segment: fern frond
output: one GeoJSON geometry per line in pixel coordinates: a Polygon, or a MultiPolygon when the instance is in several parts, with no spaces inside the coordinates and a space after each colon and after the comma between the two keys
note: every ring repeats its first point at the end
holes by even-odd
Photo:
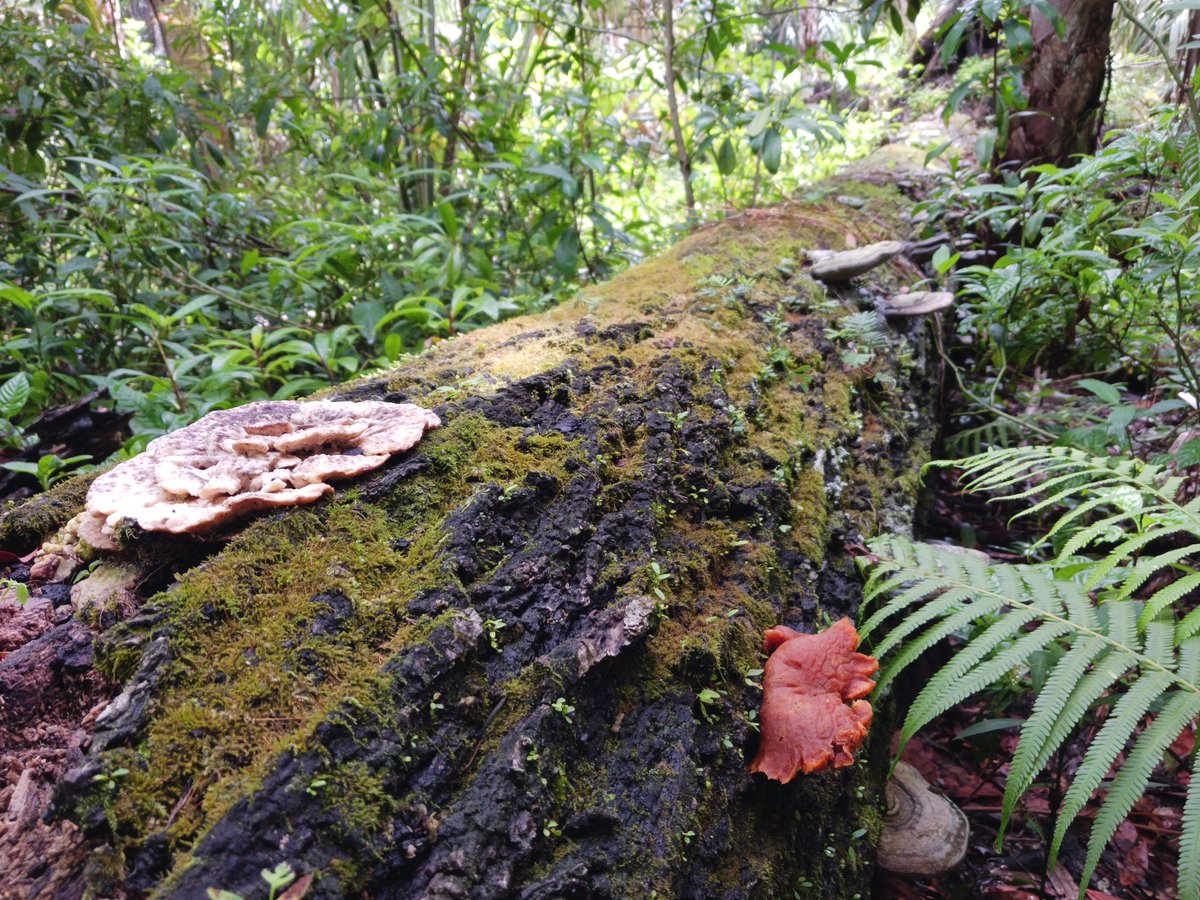
{"type": "MultiPolygon", "coordinates": [[[[1200,897],[1200,778],[1194,775],[1189,783],[1182,816],[1182,834],[1180,840],[1178,867],[1178,888],[1180,896],[1189,900],[1200,897]]],[[[1195,765],[1196,756],[1193,754],[1193,774],[1196,770],[1195,765]]]]}
{"type": "Polygon", "coordinates": [[[1086,710],[1118,679],[1136,663],[1132,654],[1111,654],[1103,636],[1093,636],[1077,642],[1055,665],[1037,697],[1031,713],[1022,726],[1005,787],[997,845],[1001,844],[1013,809],[1086,710]],[[1094,662],[1097,666],[1080,681],[1080,673],[1094,662]]]}
{"type": "MultiPolygon", "coordinates": [[[[1162,610],[1173,606],[1181,599],[1200,587],[1200,573],[1193,573],[1175,581],[1166,587],[1160,589],[1150,596],[1147,601],[1139,623],[1147,623],[1158,616],[1162,610]]],[[[1178,640],[1185,638],[1188,634],[1181,634],[1178,640]]]]}
{"type": "Polygon", "coordinates": [[[1089,589],[1098,585],[1109,572],[1136,553],[1155,541],[1181,533],[1200,534],[1200,531],[1194,531],[1188,526],[1182,523],[1169,523],[1129,538],[1115,547],[1093,567],[1086,584],[1089,589]]]}
{"type": "MultiPolygon", "coordinates": [[[[1003,836],[1016,803],[1098,700],[1112,691],[1114,702],[1110,715],[1089,747],[1065,797],[1055,827],[1050,859],[1056,858],[1067,829],[1089,801],[1150,711],[1164,699],[1166,704],[1134,746],[1114,785],[1116,790],[1088,848],[1096,859],[1121,819],[1145,787],[1165,739],[1168,744],[1200,710],[1200,637],[1176,646],[1176,626],[1169,617],[1148,622],[1140,633],[1138,622],[1141,603],[1116,598],[1097,607],[1077,582],[1056,580],[1049,566],[986,565],[973,557],[893,537],[873,540],[871,550],[890,574],[874,585],[897,584],[902,573],[907,573],[903,604],[876,610],[874,651],[884,662],[876,690],[882,690],[927,649],[978,622],[987,623],[924,686],[910,708],[900,733],[901,745],[941,713],[998,680],[1052,644],[1065,645],[1021,731],[1004,796],[999,841],[1003,836]]],[[[882,591],[874,590],[870,599],[875,603],[882,591]]]]}
{"type": "Polygon", "coordinates": [[[1036,615],[1031,612],[1007,615],[988,630],[997,632],[973,640],[930,680],[918,695],[908,713],[899,738],[901,745],[905,744],[916,732],[942,713],[995,682],[1015,667],[1024,664],[1032,655],[1069,631],[1069,624],[1062,622],[1049,622],[1022,636],[1005,649],[990,658],[984,659],[999,643],[1007,640],[1036,615]]]}
{"type": "MultiPolygon", "coordinates": [[[[926,651],[950,635],[966,627],[976,620],[999,611],[1004,604],[1004,598],[993,596],[981,596],[964,609],[958,604],[958,611],[944,618],[940,623],[928,628],[917,637],[904,645],[900,651],[883,666],[877,679],[877,689],[885,687],[902,671],[926,651]]],[[[892,645],[890,633],[884,643],[892,645]]],[[[882,657],[886,653],[881,649],[879,653],[882,657]]],[[[921,616],[920,611],[911,618],[921,616]]]]}
{"type": "Polygon", "coordinates": [[[1100,785],[1104,777],[1151,706],[1172,683],[1171,673],[1155,671],[1148,674],[1143,673],[1119,699],[1106,721],[1088,748],[1067,792],[1060,809],[1049,851],[1048,866],[1053,869],[1067,829],[1100,785]]]}
{"type": "MultiPolygon", "coordinates": [[[[1092,828],[1081,886],[1081,897],[1108,841],[1145,788],[1167,745],[1200,714],[1200,608],[1181,615],[1177,608],[1200,587],[1200,497],[1181,505],[1176,498],[1182,481],[1161,466],[1117,457],[1095,457],[1072,447],[1016,447],[990,450],[955,464],[967,489],[995,492],[1000,500],[1027,502],[1021,516],[1037,515],[1057,506],[1065,510],[1038,543],[1066,538],[1053,563],[1038,565],[989,565],[980,559],[892,537],[871,541],[872,561],[882,572],[868,582],[864,607],[876,605],[862,632],[883,664],[877,690],[881,690],[926,650],[955,633],[965,636],[964,645],[925,684],[910,708],[899,735],[903,743],[942,712],[1032,661],[1048,647],[1062,648],[1019,735],[1003,799],[998,845],[1019,799],[1099,702],[1112,704],[1108,716],[1087,749],[1059,810],[1050,846],[1050,863],[1055,862],[1068,828],[1117,766],[1092,828]],[[1176,577],[1142,602],[1134,597],[1165,572],[1176,577]],[[1182,536],[1189,539],[1176,548],[1162,542],[1182,536]],[[1087,591],[1099,589],[1100,604],[1087,591]]],[[[1189,786],[1181,844],[1180,887],[1182,900],[1200,900],[1200,772],[1189,786]]]]}
{"type": "Polygon", "coordinates": [[[1082,897],[1104,849],[1137,801],[1145,792],[1154,768],[1161,760],[1166,749],[1200,712],[1200,693],[1174,692],[1154,720],[1139,737],[1120,770],[1109,786],[1107,795],[1092,826],[1088,844],[1088,853],[1080,881],[1082,897]]]}

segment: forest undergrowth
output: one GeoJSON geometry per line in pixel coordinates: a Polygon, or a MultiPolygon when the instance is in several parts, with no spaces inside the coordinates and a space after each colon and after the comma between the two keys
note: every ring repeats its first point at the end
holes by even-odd
{"type": "MultiPolygon", "coordinates": [[[[861,621],[888,675],[933,683],[910,707],[903,751],[971,814],[976,835],[967,868],[938,882],[886,881],[883,896],[1082,897],[1200,896],[1200,780],[1194,783],[1200,560],[1200,175],[1195,44],[1168,41],[1169,9],[1122,6],[1096,153],[1018,169],[1002,160],[1011,126],[1029,115],[1022,69],[1032,52],[1032,8],[1003,2],[968,5],[941,26],[936,78],[902,67],[918,34],[889,3],[844,10],[718,3],[606,12],[602,3],[415,6],[248,2],[175,4],[162,15],[117,21],[90,0],[45,11],[7,0],[0,25],[0,473],[0,500],[22,500],[76,473],[139,452],[150,439],[219,409],[258,399],[299,397],[389,366],[438,342],[509,316],[544,309],[662,249],[704,222],[797,195],[852,159],[940,114],[970,140],[927,139],[930,189],[913,211],[911,239],[926,247],[923,288],[953,291],[956,305],[933,322],[943,389],[945,464],[931,470],[923,545],[897,535],[876,536],[863,560],[870,596],[861,621]],[[947,543],[982,554],[947,583],[947,543]],[[1104,684],[1092,677],[1109,651],[1131,653],[1104,684]],[[1038,730],[1064,708],[1076,714],[1057,731],[1038,730]]],[[[844,369],[866,377],[881,318],[865,308],[837,329],[844,369]]],[[[0,576],[18,598],[28,568],[0,547],[0,576]]]]}

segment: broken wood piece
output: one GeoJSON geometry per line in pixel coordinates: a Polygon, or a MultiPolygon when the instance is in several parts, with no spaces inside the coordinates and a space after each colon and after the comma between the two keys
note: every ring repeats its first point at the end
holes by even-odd
{"type": "Polygon", "coordinates": [[[836,252],[829,256],[810,254],[810,258],[814,259],[810,272],[813,277],[828,283],[837,283],[844,282],[867,272],[886,262],[904,250],[906,246],[905,242],[891,240],[874,243],[858,249],[836,252]]]}

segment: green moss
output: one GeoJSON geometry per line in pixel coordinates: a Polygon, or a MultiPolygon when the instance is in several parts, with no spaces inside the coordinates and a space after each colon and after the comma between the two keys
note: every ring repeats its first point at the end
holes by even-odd
{"type": "MultiPolygon", "coordinates": [[[[370,704],[381,659],[425,638],[439,622],[409,620],[404,611],[410,598],[447,578],[440,562],[444,519],[485,483],[515,482],[532,470],[562,476],[575,445],[557,436],[524,437],[520,429],[502,429],[476,415],[455,417],[421,444],[429,466],[398,485],[383,505],[358,504],[352,491],[327,505],[293,511],[286,518],[253,523],[214,560],[186,574],[174,588],[153,600],[167,611],[174,660],[134,766],[111,807],[116,833],[138,836],[164,826],[167,812],[182,801],[168,830],[177,841],[189,845],[237,799],[253,790],[279,750],[300,744],[337,704],[351,698],[370,704]],[[313,624],[331,611],[320,595],[345,596],[350,616],[335,628],[313,624]]],[[[353,827],[369,832],[387,817],[380,791],[364,789],[329,795],[348,802],[342,816],[353,827]]],[[[116,640],[100,664],[110,676],[128,675],[138,660],[116,640]]],[[[362,781],[363,771],[330,771],[329,785],[362,781]]]]}
{"type": "Polygon", "coordinates": [[[21,504],[7,503],[0,513],[0,545],[11,550],[24,550],[35,546],[62,527],[66,522],[83,509],[88,488],[102,469],[83,475],[71,478],[21,504]]]}

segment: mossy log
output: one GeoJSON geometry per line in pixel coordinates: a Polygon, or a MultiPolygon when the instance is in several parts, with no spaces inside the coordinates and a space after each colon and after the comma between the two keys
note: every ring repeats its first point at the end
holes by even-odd
{"type": "MultiPolygon", "coordinates": [[[[262,870],[288,863],[314,897],[867,897],[890,736],[884,721],[857,765],[776,783],[746,770],[756,749],[763,631],[779,622],[809,632],[856,611],[861,595],[848,546],[874,532],[909,529],[919,466],[926,460],[934,423],[922,322],[903,322],[868,365],[848,370],[832,327],[870,293],[861,287],[835,298],[802,270],[803,250],[904,237],[904,176],[876,159],[791,203],[734,217],[694,233],[671,250],[552,310],[453,338],[384,374],[331,391],[328,397],[416,402],[435,409],[444,424],[409,452],[318,505],[263,517],[223,541],[147,535],[99,567],[133,566],[137,609],[92,609],[95,670],[58,672],[50,682],[64,697],[58,762],[39,771],[40,812],[2,845],[9,888],[19,895],[203,898],[210,888],[265,898],[262,870]]],[[[0,539],[27,546],[79,508],[83,485],[76,482],[0,517],[0,539]]],[[[13,760],[32,742],[45,706],[0,722],[13,760]]],[[[901,256],[869,275],[882,296],[920,276],[901,256]]],[[[57,625],[86,664],[79,624],[57,625]]]]}

